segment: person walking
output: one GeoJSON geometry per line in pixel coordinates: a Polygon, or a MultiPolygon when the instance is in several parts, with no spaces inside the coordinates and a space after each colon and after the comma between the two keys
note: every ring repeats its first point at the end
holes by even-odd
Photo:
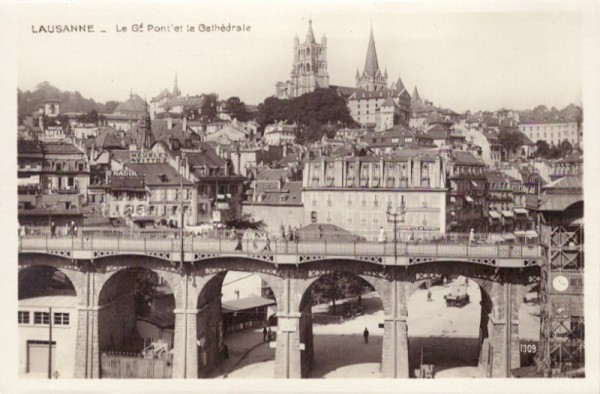
{"type": "Polygon", "coordinates": [[[368,344],[369,331],[368,330],[366,326],[363,332],[364,343],[367,344],[368,344]]]}
{"type": "Polygon", "coordinates": [[[323,229],[321,225],[318,226],[319,235],[319,239],[322,239],[323,237],[323,229]]]}
{"type": "Polygon", "coordinates": [[[427,302],[431,302],[432,300],[432,294],[429,288],[427,291],[427,302]]]}
{"type": "Polygon", "coordinates": [[[270,239],[268,233],[266,236],[265,245],[263,249],[263,251],[271,251],[270,243],[270,239]]]}
{"type": "Polygon", "coordinates": [[[55,222],[52,222],[51,225],[50,229],[51,235],[51,237],[55,237],[56,235],[56,226],[55,222]]]}
{"type": "Polygon", "coordinates": [[[243,235],[241,232],[237,232],[236,234],[237,240],[237,244],[235,248],[236,251],[242,251],[242,241],[243,235]]]}
{"type": "Polygon", "coordinates": [[[475,239],[475,235],[474,230],[475,229],[471,228],[469,236],[469,243],[474,243],[475,239]]]}
{"type": "Polygon", "coordinates": [[[381,225],[380,227],[380,232],[378,238],[378,242],[381,243],[385,243],[386,239],[386,236],[384,228],[381,225]]]}
{"type": "Polygon", "coordinates": [[[272,332],[270,327],[268,327],[267,332],[267,338],[269,342],[271,341],[272,337],[272,332]]]}
{"type": "Polygon", "coordinates": [[[266,342],[267,341],[267,337],[268,331],[266,325],[263,329],[263,342],[266,342]]]}

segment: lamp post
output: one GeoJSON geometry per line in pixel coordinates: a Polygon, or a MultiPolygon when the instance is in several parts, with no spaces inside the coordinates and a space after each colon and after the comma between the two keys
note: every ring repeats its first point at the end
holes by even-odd
{"type": "Polygon", "coordinates": [[[392,211],[391,202],[392,201],[388,201],[386,212],[387,220],[388,223],[393,223],[394,227],[393,241],[394,243],[394,261],[397,265],[397,224],[406,222],[405,221],[406,208],[405,205],[404,196],[401,196],[401,204],[398,210],[398,206],[395,211],[392,211]]]}
{"type": "Polygon", "coordinates": [[[182,152],[180,164],[180,211],[181,215],[180,226],[180,270],[183,270],[184,264],[184,206],[183,185],[184,175],[186,172],[186,166],[187,158],[184,152],[182,152]]]}

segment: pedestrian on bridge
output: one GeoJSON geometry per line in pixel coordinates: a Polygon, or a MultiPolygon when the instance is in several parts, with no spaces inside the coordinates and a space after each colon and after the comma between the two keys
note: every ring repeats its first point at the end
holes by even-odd
{"type": "Polygon", "coordinates": [[[241,232],[237,232],[236,236],[237,238],[237,244],[235,248],[236,251],[242,251],[242,241],[243,235],[241,232]]]}
{"type": "Polygon", "coordinates": [[[51,225],[50,230],[51,232],[51,236],[54,237],[56,236],[56,226],[55,222],[52,222],[51,225]]]}
{"type": "Polygon", "coordinates": [[[366,326],[363,332],[364,343],[367,344],[368,344],[369,331],[368,330],[366,326]]]}
{"type": "Polygon", "coordinates": [[[380,227],[380,232],[378,238],[378,242],[381,243],[385,243],[386,239],[386,236],[384,228],[381,225],[380,227]]]}
{"type": "Polygon", "coordinates": [[[263,251],[271,251],[270,243],[270,239],[268,233],[266,236],[266,241],[265,245],[263,249],[263,251]]]}
{"type": "Polygon", "coordinates": [[[471,228],[469,236],[469,243],[474,243],[475,239],[475,235],[474,230],[475,229],[471,228]]]}

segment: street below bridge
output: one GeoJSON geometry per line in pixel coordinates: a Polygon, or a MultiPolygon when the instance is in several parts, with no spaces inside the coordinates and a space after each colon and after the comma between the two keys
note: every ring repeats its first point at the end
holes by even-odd
{"type": "MultiPolygon", "coordinates": [[[[411,368],[418,368],[422,343],[425,362],[435,364],[435,378],[453,378],[486,377],[478,366],[479,344],[479,329],[481,309],[481,293],[478,285],[470,281],[468,289],[470,303],[461,308],[446,306],[444,295],[450,291],[453,281],[446,285],[431,286],[432,301],[427,303],[427,290],[418,289],[409,300],[409,317],[408,321],[409,351],[411,358],[411,368]]],[[[383,332],[378,326],[383,320],[383,310],[376,292],[363,295],[362,300],[365,310],[365,314],[345,320],[331,314],[331,303],[313,306],[313,327],[315,360],[309,378],[381,378],[380,368],[383,332]],[[369,344],[364,344],[362,332],[366,326],[369,331],[369,344]]],[[[275,351],[266,344],[262,344],[262,333],[260,328],[231,334],[225,340],[231,357],[208,376],[221,379],[227,373],[227,378],[272,378],[275,361],[275,351]]],[[[539,331],[539,320],[535,319],[536,308],[525,307],[520,313],[522,326],[520,330],[527,333],[526,338],[539,331]]],[[[339,300],[338,304],[345,302],[357,303],[355,299],[339,300]]]]}

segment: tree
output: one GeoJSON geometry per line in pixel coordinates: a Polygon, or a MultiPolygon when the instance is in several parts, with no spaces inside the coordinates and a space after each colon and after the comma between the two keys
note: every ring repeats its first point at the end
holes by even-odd
{"type": "Polygon", "coordinates": [[[312,287],[312,297],[314,303],[332,302],[332,313],[336,314],[336,301],[343,298],[358,296],[360,301],[360,297],[365,291],[374,290],[373,287],[361,278],[349,273],[343,272],[335,272],[323,276],[314,283],[312,287]]]}
{"type": "Polygon", "coordinates": [[[204,122],[211,122],[217,119],[217,104],[218,96],[214,93],[204,94],[204,99],[200,107],[200,119],[204,122]]]}
{"type": "Polygon", "coordinates": [[[189,120],[194,121],[200,119],[200,110],[196,107],[185,106],[183,109],[183,114],[182,112],[183,117],[189,120]]]}
{"type": "Polygon", "coordinates": [[[268,98],[258,106],[258,113],[256,119],[262,131],[267,125],[280,121],[294,123],[299,127],[297,136],[300,143],[319,140],[325,134],[334,134],[337,129],[354,125],[355,123],[351,116],[345,101],[334,89],[317,89],[314,91],[292,99],[283,100],[273,97],[268,98]]]}
{"type": "Polygon", "coordinates": [[[516,128],[504,128],[500,130],[498,136],[498,140],[509,157],[515,152],[517,152],[519,148],[525,144],[525,136],[516,128]]]}
{"type": "Polygon", "coordinates": [[[536,148],[534,154],[535,157],[546,158],[549,156],[550,152],[550,147],[548,143],[546,141],[542,140],[538,140],[535,144],[536,148]]]}
{"type": "Polygon", "coordinates": [[[558,152],[560,156],[560,157],[564,157],[568,155],[573,152],[573,147],[571,143],[566,139],[564,139],[558,146],[558,152]]]}
{"type": "Polygon", "coordinates": [[[147,315],[151,311],[150,302],[154,297],[156,293],[156,287],[158,283],[158,276],[154,271],[144,270],[137,273],[133,282],[134,296],[136,315],[141,316],[147,315]]]}
{"type": "Polygon", "coordinates": [[[244,102],[239,99],[241,98],[233,96],[226,100],[225,107],[226,109],[232,119],[236,119],[239,121],[244,122],[248,121],[252,119],[252,114],[248,111],[246,106],[244,102]]]}

